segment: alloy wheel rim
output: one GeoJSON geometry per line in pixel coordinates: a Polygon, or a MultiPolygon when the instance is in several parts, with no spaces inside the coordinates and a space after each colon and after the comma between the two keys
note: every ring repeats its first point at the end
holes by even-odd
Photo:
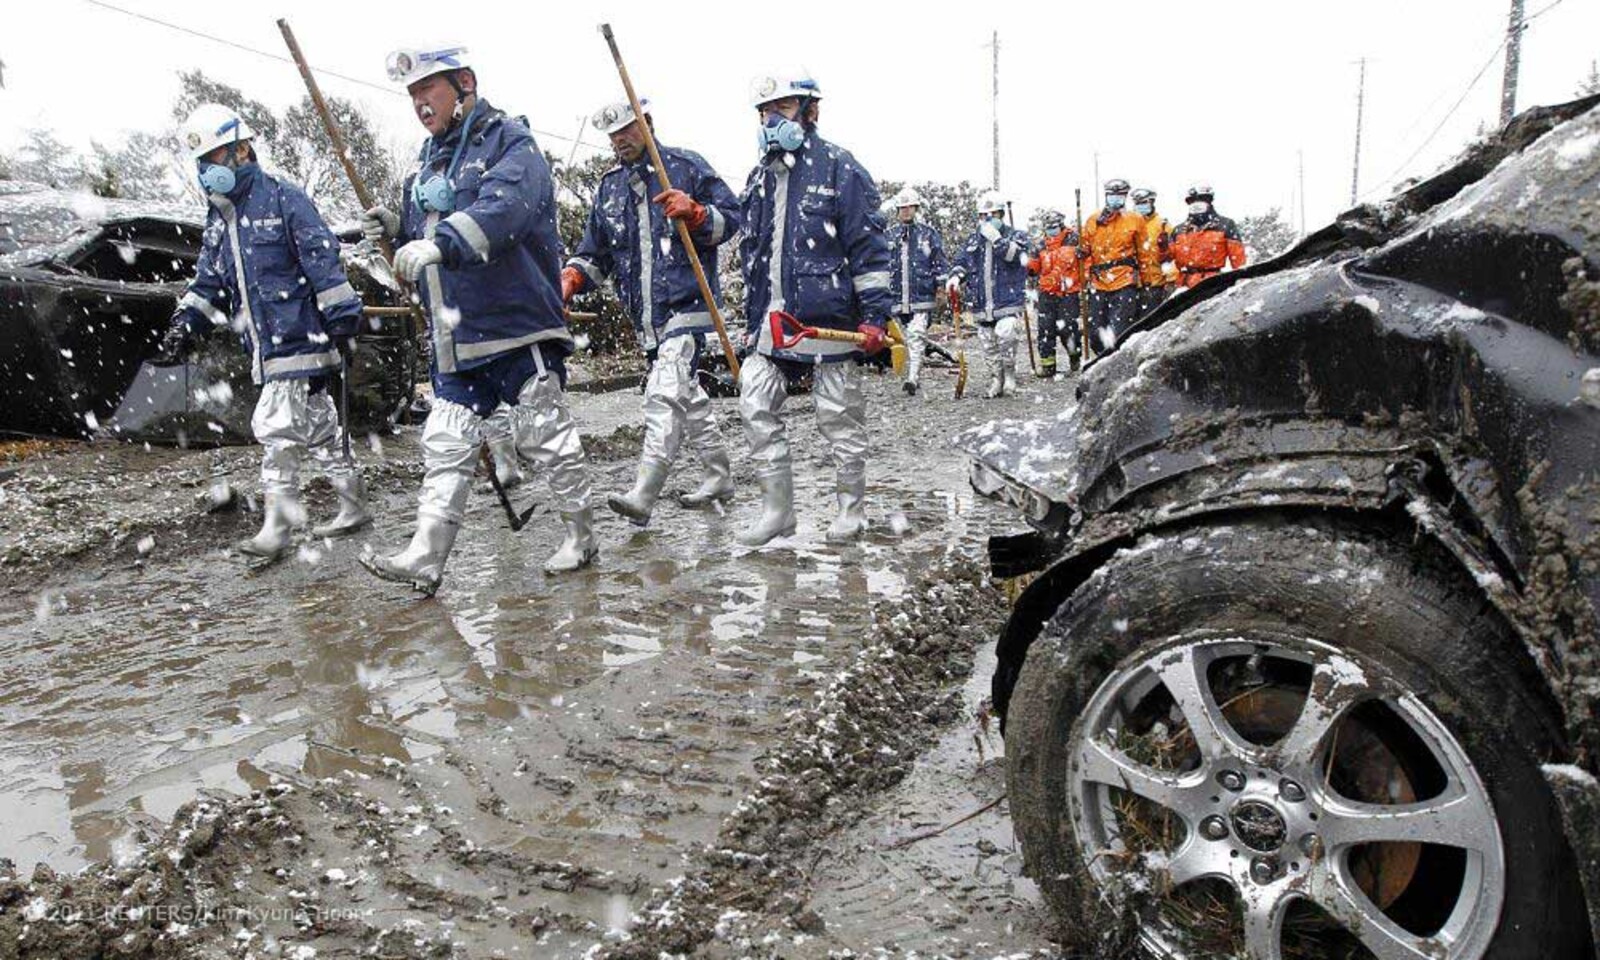
{"type": "MultiPolygon", "coordinates": [[[[1421,701],[1380,668],[1319,642],[1300,638],[1204,636],[1175,640],[1124,661],[1101,685],[1069,734],[1068,802],[1078,846],[1089,875],[1112,900],[1183,894],[1191,883],[1225,884],[1235,899],[1238,940],[1250,960],[1290,960],[1305,953],[1286,949],[1286,919],[1297,903],[1306,903],[1381,960],[1478,960],[1494,936],[1504,898],[1504,857],[1499,825],[1483,781],[1455,737],[1421,701]],[[1307,678],[1303,704],[1283,735],[1267,743],[1241,736],[1229,714],[1234,698],[1219,699],[1218,676],[1242,664],[1307,678]],[[1339,738],[1357,722],[1386,728],[1431,786],[1418,800],[1406,776],[1391,774],[1384,803],[1337,782],[1339,738]],[[1127,735],[1152,701],[1158,708],[1170,697],[1167,718],[1186,758],[1179,769],[1164,769],[1127,735]],[[1452,904],[1438,898],[1406,917],[1385,909],[1390,901],[1409,907],[1409,885],[1441,877],[1456,888],[1452,904]],[[1158,844],[1139,843],[1154,819],[1158,844]],[[1424,856],[1433,876],[1417,879],[1424,856]],[[1386,872],[1403,880],[1373,881],[1386,872]]],[[[1145,944],[1167,958],[1194,957],[1181,925],[1157,917],[1143,926],[1145,944]]]]}

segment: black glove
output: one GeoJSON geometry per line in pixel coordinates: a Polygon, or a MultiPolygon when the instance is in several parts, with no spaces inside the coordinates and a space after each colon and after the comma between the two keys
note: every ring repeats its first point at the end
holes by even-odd
{"type": "Polygon", "coordinates": [[[353,335],[333,337],[333,342],[341,357],[343,363],[343,367],[347,370],[351,369],[356,352],[356,337],[353,335]]]}
{"type": "Polygon", "coordinates": [[[157,367],[168,367],[184,364],[194,349],[196,339],[186,323],[180,318],[169,327],[160,344],[157,352],[150,362],[157,367]]]}

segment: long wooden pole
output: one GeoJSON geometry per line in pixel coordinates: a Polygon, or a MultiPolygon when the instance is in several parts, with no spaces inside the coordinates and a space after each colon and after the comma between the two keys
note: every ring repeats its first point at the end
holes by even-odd
{"type": "MultiPolygon", "coordinates": [[[[293,33],[286,19],[279,19],[277,23],[330,141],[363,210],[370,209],[377,205],[350,157],[345,141],[338,127],[334,122],[325,100],[293,33]]],[[[409,415],[411,393],[415,388],[415,334],[418,323],[426,323],[404,280],[395,276],[408,305],[404,315],[405,322],[404,335],[411,348],[407,365],[407,411],[405,415],[409,415]]],[[[378,243],[380,253],[389,265],[392,274],[394,251],[387,237],[380,237],[378,243]]]]}
{"type": "MultiPolygon", "coordinates": [[[[687,254],[703,299],[707,305],[732,376],[737,381],[740,371],[738,359],[727,334],[725,323],[699,257],[688,227],[682,220],[674,220],[679,238],[687,254]]],[[[650,126],[644,117],[644,111],[633,86],[610,25],[601,23],[600,29],[609,47],[638,125],[643,135],[648,153],[656,172],[660,187],[664,191],[673,189],[650,126]]]]}

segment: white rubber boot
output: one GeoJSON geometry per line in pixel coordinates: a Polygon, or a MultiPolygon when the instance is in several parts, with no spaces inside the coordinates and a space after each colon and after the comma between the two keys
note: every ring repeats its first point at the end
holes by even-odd
{"type": "Polygon", "coordinates": [[[432,596],[440,585],[446,560],[453,546],[461,525],[427,514],[419,514],[416,530],[408,546],[399,553],[388,557],[379,557],[369,552],[359,557],[359,562],[372,573],[382,579],[409,585],[425,595],[432,596]]]}
{"type": "Polygon", "coordinates": [[[292,530],[305,518],[296,493],[264,492],[263,497],[263,523],[256,535],[236,542],[232,548],[254,566],[263,566],[276,562],[285,556],[292,541],[292,530]]]}
{"type": "Polygon", "coordinates": [[[545,573],[550,575],[574,571],[590,564],[598,555],[598,548],[593,533],[592,511],[587,508],[580,511],[560,515],[566,531],[566,536],[557,551],[543,566],[545,573]]]}
{"type": "Polygon", "coordinates": [[[655,459],[643,459],[639,466],[635,483],[626,494],[608,496],[607,503],[612,510],[628,519],[632,523],[641,527],[647,526],[668,474],[669,464],[655,459]]]}
{"type": "Polygon", "coordinates": [[[680,505],[692,509],[705,507],[715,502],[731,500],[735,492],[735,486],[731,474],[731,465],[726,450],[718,449],[701,457],[706,476],[694,491],[682,495],[679,499],[680,505]]]}
{"type": "Polygon", "coordinates": [[[837,500],[839,511],[826,533],[826,539],[830,542],[846,542],[859,538],[865,531],[867,523],[864,511],[865,478],[841,483],[837,491],[837,500]]]}
{"type": "Polygon", "coordinates": [[[336,538],[350,535],[370,525],[373,519],[367,507],[364,481],[361,473],[353,473],[347,476],[331,478],[331,482],[338,500],[339,508],[337,515],[328,523],[312,527],[311,533],[318,538],[336,538]]]}
{"type": "Polygon", "coordinates": [[[778,537],[793,535],[797,525],[793,505],[793,483],[791,474],[787,469],[779,473],[761,476],[759,480],[762,491],[762,507],[760,515],[753,526],[736,536],[737,541],[748,547],[759,547],[778,537]]]}

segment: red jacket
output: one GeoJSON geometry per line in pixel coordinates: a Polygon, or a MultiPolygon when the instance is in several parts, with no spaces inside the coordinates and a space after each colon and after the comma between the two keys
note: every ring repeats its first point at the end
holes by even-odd
{"type": "Polygon", "coordinates": [[[1192,216],[1175,229],[1172,240],[1173,258],[1178,270],[1178,283],[1184,287],[1192,287],[1205,279],[1221,272],[1226,265],[1238,270],[1246,264],[1246,255],[1240,231],[1234,221],[1212,211],[1201,217],[1192,216]]]}
{"type": "Polygon", "coordinates": [[[1042,248],[1030,264],[1029,270],[1039,275],[1039,289],[1041,293],[1057,296],[1077,295],[1082,288],[1085,269],[1077,253],[1078,237],[1075,231],[1063,230],[1058,233],[1046,236],[1042,248]]]}

